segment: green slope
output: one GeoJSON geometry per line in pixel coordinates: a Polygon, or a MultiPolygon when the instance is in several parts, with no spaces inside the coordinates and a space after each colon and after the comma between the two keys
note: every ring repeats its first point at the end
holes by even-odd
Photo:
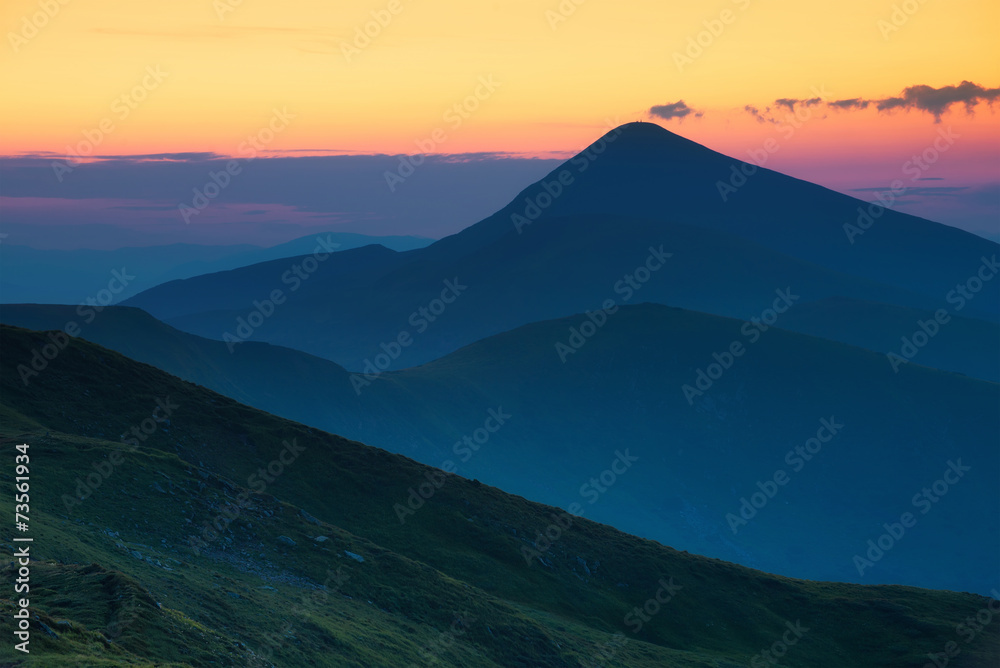
{"type": "MultiPolygon", "coordinates": [[[[926,349],[896,373],[885,356],[839,343],[772,328],[748,338],[741,321],[652,304],[623,307],[562,364],[554,346],[587,319],[582,315],[536,323],[485,339],[427,365],[381,375],[356,395],[349,374],[335,363],[260,342],[241,344],[231,355],[224,344],[177,331],[135,308],[109,308],[82,331],[84,337],[258,408],[437,466],[452,460],[461,474],[561,508],[583,501],[587,517],[686,550],[785,575],[828,580],[902,584],[987,593],[999,582],[996,557],[1000,552],[1000,518],[995,510],[995,472],[1000,466],[998,406],[1000,385],[921,367],[926,349]],[[860,576],[851,557],[883,532],[882,524],[913,508],[909,500],[957,458],[973,467],[973,473],[881,562],[860,576]],[[751,524],[734,533],[726,519],[779,468],[798,474],[751,524]],[[606,468],[624,446],[641,462],[593,505],[581,498],[581,485],[606,468]],[[798,473],[789,468],[784,456],[816,433],[822,419],[832,416],[846,428],[798,473]],[[719,380],[689,404],[682,390],[736,340],[747,350],[719,380]],[[468,458],[453,446],[482,427],[489,410],[500,408],[514,417],[468,458]]],[[[67,307],[6,307],[5,314],[32,328],[65,321],[67,307]]],[[[801,307],[797,305],[775,323],[779,327],[801,307]]]]}
{"type": "MultiPolygon", "coordinates": [[[[782,578],[681,552],[578,518],[530,567],[521,554],[558,511],[456,476],[446,476],[415,462],[256,411],[84,341],[75,341],[26,389],[13,369],[46,335],[5,327],[0,330],[3,444],[13,463],[14,444],[28,442],[32,459],[33,625],[31,657],[14,654],[9,642],[0,647],[0,665],[75,666],[277,665],[282,666],[738,666],[781,639],[787,622],[809,628],[780,662],[787,666],[920,666],[954,640],[963,651],[950,665],[985,666],[1000,650],[1000,626],[991,626],[966,643],[956,626],[990,602],[981,596],[899,587],[865,587],[782,578]],[[403,525],[392,508],[430,476],[443,486],[403,525]],[[139,445],[123,443],[120,437],[150,418],[158,402],[172,406],[169,422],[160,422],[139,445]],[[235,504],[243,506],[234,520],[196,541],[201,526],[235,504]],[[279,460],[284,451],[287,465],[262,490],[257,470],[279,460]],[[662,608],[637,630],[630,612],[643,605],[662,608]],[[677,590],[663,606],[650,605],[664,580],[677,590]],[[100,471],[96,490],[77,490],[78,480],[100,471]],[[291,459],[288,442],[303,450],[291,459]]],[[[3,499],[13,496],[12,465],[0,470],[3,499]]],[[[0,540],[10,548],[13,530],[5,521],[0,540]]],[[[2,615],[8,619],[13,602],[4,598],[2,615]]]]}

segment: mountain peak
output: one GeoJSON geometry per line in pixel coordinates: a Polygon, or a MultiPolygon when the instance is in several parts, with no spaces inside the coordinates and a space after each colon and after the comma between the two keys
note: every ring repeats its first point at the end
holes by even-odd
{"type": "Polygon", "coordinates": [[[624,123],[611,131],[620,135],[643,136],[651,138],[656,137],[680,137],[672,132],[655,123],[642,121],[624,123]]]}
{"type": "Polygon", "coordinates": [[[607,133],[590,147],[602,150],[602,142],[608,146],[607,153],[621,160],[631,162],[661,162],[665,159],[675,159],[679,156],[714,153],[710,149],[670,131],[655,123],[639,121],[624,124],[607,133]]]}

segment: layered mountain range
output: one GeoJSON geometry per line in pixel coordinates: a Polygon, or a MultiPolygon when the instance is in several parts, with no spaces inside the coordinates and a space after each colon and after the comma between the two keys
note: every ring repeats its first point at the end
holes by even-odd
{"type": "MultiPolygon", "coordinates": [[[[20,444],[31,463],[31,654],[16,654],[8,642],[0,650],[3,664],[58,668],[102,666],[521,666],[665,666],[712,668],[771,663],[778,655],[787,666],[919,668],[931,657],[967,666],[987,665],[1000,649],[998,627],[976,625],[976,616],[988,613],[997,602],[983,596],[898,586],[864,586],[784,578],[666,547],[550,506],[537,504],[472,480],[261,412],[85,341],[69,339],[48,368],[24,387],[17,368],[52,341],[50,334],[0,326],[0,438],[12,450],[20,444]]],[[[5,473],[0,484],[8,498],[15,493],[13,477],[5,473]]],[[[13,527],[7,525],[1,538],[12,549],[13,527]]],[[[12,616],[16,603],[3,597],[3,613],[12,616]]],[[[623,467],[636,452],[622,443],[623,467]]]]}
{"type": "MultiPolygon", "coordinates": [[[[3,439],[31,443],[40,468],[37,521],[49,550],[38,562],[38,618],[52,665],[340,665],[705,666],[764,665],[775,642],[785,642],[784,666],[922,666],[961,640],[955,665],[986,665],[1000,645],[994,628],[965,637],[964,619],[995,604],[1000,577],[996,473],[1000,466],[1000,286],[997,243],[759,167],[760,155],[729,158],[649,123],[633,123],[614,129],[484,220],[427,246],[421,239],[303,238],[279,249],[147,249],[164,281],[117,304],[6,304],[1,307],[3,439]]],[[[74,254],[67,271],[96,271],[95,257],[74,254]]],[[[19,289],[5,263],[4,293],[19,289]]]]}

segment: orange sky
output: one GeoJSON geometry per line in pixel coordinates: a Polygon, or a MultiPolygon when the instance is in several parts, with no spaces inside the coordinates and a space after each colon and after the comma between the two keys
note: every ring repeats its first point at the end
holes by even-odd
{"type": "MultiPolygon", "coordinates": [[[[295,118],[266,147],[277,152],[316,148],[323,151],[418,153],[415,141],[432,137],[434,129],[445,139],[426,144],[435,152],[502,151],[574,151],[595,138],[608,119],[636,120],[652,106],[682,100],[705,116],[660,122],[667,127],[723,151],[736,152],[774,133],[740,110],[748,104],[765,107],[778,97],[810,97],[811,88],[823,85],[836,98],[897,96],[908,85],[927,84],[936,88],[969,80],[989,88],[1000,84],[1000,4],[990,0],[909,1],[916,11],[888,33],[878,21],[891,21],[896,0],[844,0],[833,5],[798,0],[719,0],[707,3],[663,2],[662,0],[506,0],[471,4],[468,0],[7,0],[0,6],[0,20],[7,44],[0,50],[0,154],[66,150],[87,132],[101,140],[98,151],[107,154],[207,151],[235,154],[241,141],[267,125],[276,108],[295,118]],[[677,52],[682,53],[699,33],[714,28],[718,35],[701,34],[702,54],[678,65],[677,52]],[[353,40],[376,12],[386,26],[368,25],[375,36],[368,45],[353,40]],[[481,99],[470,99],[474,112],[447,111],[477,93],[481,99]],[[495,90],[481,86],[480,80],[494,80],[495,90]]],[[[815,118],[787,143],[782,162],[797,152],[901,151],[934,131],[934,118],[922,111],[829,113],[826,120],[815,118]]],[[[943,120],[961,125],[983,150],[998,149],[997,117],[983,104],[971,120],[958,108],[943,120]]]]}

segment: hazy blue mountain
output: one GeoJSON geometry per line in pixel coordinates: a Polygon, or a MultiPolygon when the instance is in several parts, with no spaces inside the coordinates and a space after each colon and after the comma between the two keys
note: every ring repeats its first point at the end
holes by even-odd
{"type": "Polygon", "coordinates": [[[298,261],[284,260],[160,286],[127,301],[184,330],[210,338],[223,339],[225,333],[280,344],[330,359],[357,371],[381,351],[380,345],[394,340],[404,331],[413,335],[413,343],[391,364],[394,369],[426,362],[484,337],[538,320],[596,308],[609,299],[622,304],[650,301],[748,319],[759,316],[774,303],[776,290],[788,290],[798,304],[840,295],[930,309],[937,305],[925,296],[835,272],[786,256],[724,233],[684,225],[638,219],[595,217],[557,218],[518,235],[514,232],[480,250],[452,260],[420,261],[421,251],[395,255],[366,248],[341,253],[321,263],[308,280],[298,280],[291,272],[298,261]],[[237,326],[254,312],[276,288],[288,299],[257,327],[238,333],[237,326]],[[452,304],[434,304],[451,282],[460,288],[452,304]],[[646,263],[660,268],[647,273],[646,263]],[[639,269],[639,278],[627,281],[639,269]]]}
{"type": "MultiPolygon", "coordinates": [[[[853,222],[863,202],[780,174],[761,169],[724,202],[716,183],[727,176],[735,161],[649,123],[625,125],[517,196],[510,205],[489,218],[425,248],[377,258],[369,251],[349,251],[323,263],[293,291],[283,278],[298,262],[274,263],[157,286],[127,301],[184,330],[217,340],[229,335],[276,343],[330,359],[350,369],[360,369],[401,333],[413,334],[413,342],[389,368],[401,368],[430,361],[484,337],[533,322],[600,307],[607,298],[620,304],[648,301],[743,319],[759,317],[780,290],[791,290],[798,306],[838,297],[850,303],[871,302],[996,322],[1000,282],[992,281],[998,245],[956,229],[889,211],[850,244],[842,226],[853,222]],[[274,289],[283,289],[286,302],[242,335],[234,331],[241,319],[250,318],[274,289]],[[468,288],[451,305],[433,304],[447,288],[446,280],[468,288]],[[955,286],[971,279],[978,292],[962,295],[955,286]],[[433,321],[419,310],[437,306],[433,321]],[[649,260],[661,268],[651,273],[642,267],[649,260]],[[649,259],[659,252],[670,259],[649,259]]],[[[895,341],[914,332],[916,321],[898,332],[886,329],[899,324],[862,307],[846,316],[875,331],[874,341],[895,341]]],[[[970,367],[945,361],[953,370],[970,367]]]]}
{"type": "Polygon", "coordinates": [[[655,305],[623,308],[562,364],[554,344],[570,342],[571,328],[583,331],[584,315],[535,324],[484,340],[435,362],[379,378],[365,393],[382,384],[413,412],[405,416],[403,439],[393,449],[429,462],[462,459],[452,446],[473,432],[488,409],[500,406],[513,417],[459,469],[463,474],[488,479],[509,490],[564,507],[581,501],[591,517],[675,546],[784,574],[844,581],[918,583],[934,587],[983,591],[1000,576],[1000,518],[994,503],[1000,429],[999,385],[908,364],[895,373],[884,355],[777,329],[761,333],[757,342],[741,322],[655,305]],[[860,575],[853,560],[907,511],[920,519],[883,558],[860,575]],[[627,443],[641,460],[590,507],[595,488],[591,481],[610,466],[621,446],[627,443]],[[737,521],[735,534],[726,515],[735,514],[782,470],[791,478],[745,526],[737,521]],[[958,459],[972,468],[939,503],[913,499],[935,484],[958,459]],[[844,427],[813,456],[799,452],[826,420],[844,427]],[[443,435],[426,438],[413,425],[453,417],[443,435]],[[729,361],[726,354],[735,340],[745,345],[745,355],[729,361]],[[700,374],[713,374],[728,361],[731,366],[716,382],[700,374]],[[686,398],[684,384],[705,393],[686,398]]]}
{"type": "MultiPolygon", "coordinates": [[[[789,579],[673,549],[407,459],[263,413],[82,340],[71,341],[28,388],[19,382],[17,368],[52,341],[48,334],[2,326],[0,333],[0,437],[13,453],[21,445],[31,462],[31,528],[47,547],[30,561],[32,637],[27,663],[8,646],[0,654],[5,665],[43,665],[49,668],[152,666],[413,666],[578,668],[582,666],[707,668],[768,664],[769,648],[789,654],[788,666],[918,668],[970,633],[966,618],[995,609],[996,601],[973,594],[789,579]],[[430,498],[401,523],[397,511],[419,487],[430,498]]],[[[986,665],[1000,645],[998,625],[985,624],[961,650],[959,665],[986,665]]],[[[13,476],[0,480],[4,495],[15,495],[13,476]]]]}
{"type": "MultiPolygon", "coordinates": [[[[906,343],[902,339],[912,342],[914,333],[922,331],[920,322],[933,331],[934,314],[929,311],[841,298],[832,298],[802,305],[783,315],[780,325],[785,329],[839,341],[878,352],[899,352],[906,343]]],[[[994,322],[964,317],[951,313],[930,342],[919,350],[913,360],[919,364],[1000,383],[1000,325],[994,322]]]]}
{"type": "Polygon", "coordinates": [[[432,240],[410,236],[380,237],[338,232],[322,232],[267,248],[244,244],[217,246],[186,244],[122,248],[114,250],[41,250],[30,247],[5,243],[0,247],[3,269],[0,279],[0,303],[80,303],[106,289],[116,270],[132,277],[122,289],[111,296],[117,302],[164,282],[251,265],[270,260],[312,253],[321,238],[327,247],[340,251],[378,244],[395,251],[406,251],[426,246],[432,240]]]}
{"type": "MultiPolygon", "coordinates": [[[[325,360],[262,343],[228,345],[176,331],[136,309],[112,307],[84,329],[82,336],[267,411],[443,467],[450,460],[461,474],[564,509],[579,502],[588,517],[676,547],[795,577],[913,585],[986,592],[1000,574],[994,557],[1000,550],[1000,516],[982,509],[993,507],[1000,430],[999,385],[918,366],[919,357],[895,371],[885,355],[818,338],[670,307],[646,304],[621,308],[598,327],[599,313],[537,323],[480,341],[424,366],[363,378],[325,360]],[[855,560],[907,511],[918,520],[883,557],[859,573],[855,560]],[[971,468],[939,502],[913,501],[959,461],[971,468]],[[592,483],[626,450],[639,461],[604,492],[592,483]],[[800,452],[826,421],[844,425],[817,453],[800,452]],[[496,433],[484,432],[491,410],[510,416],[496,433]],[[776,493],[759,508],[744,508],[743,499],[760,502],[767,489],[776,493]],[[780,469],[790,478],[780,488],[773,480],[780,469]],[[732,356],[734,341],[742,345],[743,355],[732,356]]],[[[5,322],[47,329],[71,316],[67,307],[5,306],[0,317],[5,322]]]]}
{"type": "MultiPolygon", "coordinates": [[[[509,206],[475,227],[435,244],[441,251],[477,245],[496,239],[510,228],[512,216],[518,215],[523,230],[529,202],[545,204],[544,194],[557,190],[555,184],[567,171],[573,182],[547,207],[539,206],[540,219],[569,215],[596,214],[666,219],[734,234],[779,252],[841,272],[928,295],[944,306],[947,293],[976,274],[984,258],[992,261],[1000,245],[959,229],[893,211],[874,208],[870,224],[857,209],[867,212],[870,203],[721,154],[650,123],[630,123],[615,130],[517,196],[509,206]]],[[[1000,314],[1000,283],[988,280],[971,307],[995,318],[1000,314]]]]}
{"type": "MultiPolygon", "coordinates": [[[[307,418],[325,415],[335,424],[346,424],[355,421],[361,410],[361,404],[351,386],[348,372],[333,362],[290,349],[263,343],[250,342],[235,346],[232,354],[224,343],[185,333],[167,325],[136,308],[117,306],[108,307],[88,322],[77,314],[75,307],[56,305],[1,305],[0,323],[44,331],[62,329],[69,323],[77,323],[81,328],[80,337],[116,351],[137,361],[152,365],[180,378],[214,390],[241,402],[276,414],[309,423],[307,418]]],[[[28,374],[29,385],[34,376],[28,374]]]]}

